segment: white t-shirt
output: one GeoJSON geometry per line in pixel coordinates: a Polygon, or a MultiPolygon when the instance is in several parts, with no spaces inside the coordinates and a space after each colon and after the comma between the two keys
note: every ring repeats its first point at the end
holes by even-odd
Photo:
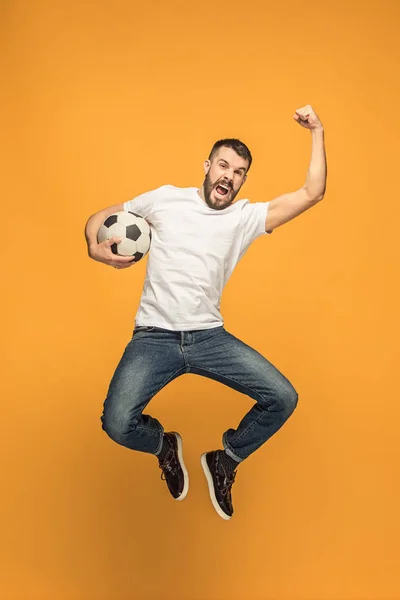
{"type": "Polygon", "coordinates": [[[237,264],[253,241],[261,235],[266,235],[265,224],[269,202],[250,203],[248,199],[238,200],[223,210],[212,209],[201,198],[196,187],[181,188],[171,185],[164,185],[156,189],[142,194],[124,203],[124,210],[134,212],[145,218],[151,226],[152,238],[144,284],[139,307],[135,320],[136,326],[154,326],[177,331],[200,330],[221,326],[224,322],[219,309],[223,289],[237,264]]]}

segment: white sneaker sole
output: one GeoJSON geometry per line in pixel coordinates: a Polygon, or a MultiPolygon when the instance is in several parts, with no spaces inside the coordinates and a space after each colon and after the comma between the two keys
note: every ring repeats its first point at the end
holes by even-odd
{"type": "Polygon", "coordinates": [[[216,498],[214,488],[212,475],[208,466],[206,458],[207,453],[201,454],[201,464],[207,480],[209,490],[209,494],[214,508],[220,517],[225,520],[229,520],[232,518],[224,512],[219,505],[216,498]]]}
{"type": "Polygon", "coordinates": [[[177,440],[178,454],[179,461],[184,475],[184,486],[181,494],[178,498],[174,498],[175,500],[180,501],[184,499],[187,495],[189,488],[189,479],[188,472],[184,463],[183,456],[183,446],[182,439],[179,433],[175,432],[170,432],[175,436],[177,440]]]}

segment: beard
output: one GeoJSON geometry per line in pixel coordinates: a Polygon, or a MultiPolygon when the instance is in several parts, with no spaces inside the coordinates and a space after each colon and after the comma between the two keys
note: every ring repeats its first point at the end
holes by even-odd
{"type": "Polygon", "coordinates": [[[210,208],[217,210],[222,210],[229,206],[234,200],[240,190],[240,187],[235,193],[229,184],[229,190],[225,197],[217,198],[211,196],[213,191],[223,180],[216,182],[211,182],[210,178],[207,172],[203,185],[205,201],[210,208]]]}

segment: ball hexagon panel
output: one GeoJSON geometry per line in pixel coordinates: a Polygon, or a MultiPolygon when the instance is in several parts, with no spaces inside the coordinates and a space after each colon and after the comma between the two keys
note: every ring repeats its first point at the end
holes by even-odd
{"type": "Polygon", "coordinates": [[[112,237],[125,237],[126,233],[126,228],[123,224],[116,222],[111,225],[111,226],[106,229],[108,229],[107,234],[107,239],[111,238],[112,237]]]}
{"type": "Polygon", "coordinates": [[[134,257],[136,262],[145,256],[149,250],[151,242],[151,230],[149,225],[145,219],[133,212],[119,211],[108,216],[99,229],[97,237],[99,243],[104,241],[113,237],[121,237],[121,243],[111,245],[111,249],[114,254],[134,257]]]}
{"type": "Polygon", "coordinates": [[[116,244],[117,248],[117,253],[124,256],[133,256],[137,251],[137,242],[128,238],[124,238],[120,243],[116,244]]]}
{"type": "Polygon", "coordinates": [[[143,233],[137,241],[136,243],[138,252],[143,254],[144,255],[146,254],[150,246],[151,240],[151,236],[147,234],[143,233]]]}

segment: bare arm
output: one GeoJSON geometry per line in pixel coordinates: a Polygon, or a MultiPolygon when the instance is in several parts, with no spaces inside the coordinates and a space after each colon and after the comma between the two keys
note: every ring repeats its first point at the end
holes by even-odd
{"type": "Polygon", "coordinates": [[[312,137],[312,145],[311,158],[306,180],[304,186],[311,198],[322,199],[325,193],[326,188],[327,170],[326,156],[324,140],[324,130],[322,126],[321,128],[316,128],[311,131],[312,137]]]}
{"type": "Polygon", "coordinates": [[[85,226],[85,236],[88,248],[88,255],[92,259],[117,268],[125,268],[131,266],[135,260],[130,257],[125,257],[114,254],[111,249],[112,244],[119,242],[121,238],[115,237],[99,244],[97,240],[97,234],[100,227],[104,221],[110,214],[124,210],[124,204],[118,204],[106,208],[97,212],[90,216],[85,226]]]}
{"type": "Polygon", "coordinates": [[[326,187],[327,171],[327,167],[324,140],[324,129],[318,118],[312,108],[308,106],[303,109],[296,111],[304,117],[301,123],[303,127],[311,129],[312,143],[311,159],[305,183],[301,188],[295,191],[284,194],[274,199],[270,203],[266,220],[266,231],[270,231],[291,220],[315,205],[324,197],[326,187]],[[312,123],[313,128],[309,127],[312,123]]]}

